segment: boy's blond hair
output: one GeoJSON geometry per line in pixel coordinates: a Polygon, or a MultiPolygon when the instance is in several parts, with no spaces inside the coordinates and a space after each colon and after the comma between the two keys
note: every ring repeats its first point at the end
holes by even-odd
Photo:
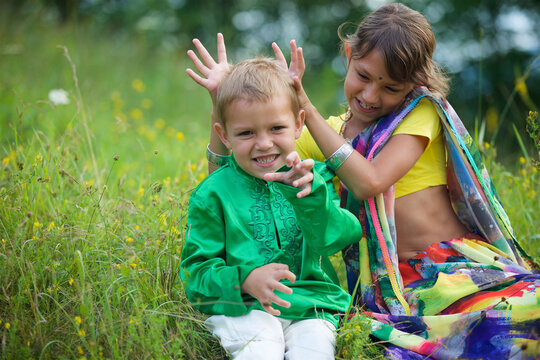
{"type": "Polygon", "coordinates": [[[225,112],[228,106],[234,101],[239,100],[262,102],[266,102],[279,95],[285,95],[290,99],[291,109],[296,118],[299,111],[299,102],[292,80],[286,70],[274,59],[261,57],[252,59],[245,60],[235,65],[220,85],[217,92],[216,106],[216,110],[219,121],[225,126],[226,120],[225,112]]]}

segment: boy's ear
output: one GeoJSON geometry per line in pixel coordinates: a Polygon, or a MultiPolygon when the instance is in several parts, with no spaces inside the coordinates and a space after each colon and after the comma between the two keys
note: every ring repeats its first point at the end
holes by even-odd
{"type": "Polygon", "coordinates": [[[295,137],[297,140],[300,136],[301,135],[305,119],[305,112],[302,108],[299,112],[297,116],[297,119],[295,123],[296,128],[295,129],[295,137]]]}
{"type": "Polygon", "coordinates": [[[226,131],[225,127],[220,123],[216,123],[218,122],[214,123],[214,129],[220,138],[223,144],[230,150],[231,150],[230,142],[229,142],[226,131]]]}

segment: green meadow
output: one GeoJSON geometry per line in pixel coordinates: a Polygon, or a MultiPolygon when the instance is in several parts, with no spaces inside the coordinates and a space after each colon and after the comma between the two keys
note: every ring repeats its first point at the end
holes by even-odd
{"type": "MultiPolygon", "coordinates": [[[[186,300],[178,273],[190,193],[207,174],[205,151],[209,129],[211,105],[207,94],[184,73],[189,62],[184,51],[165,51],[146,39],[125,34],[94,30],[90,27],[66,25],[54,27],[32,18],[11,22],[3,17],[0,29],[0,248],[0,359],[225,359],[225,354],[202,326],[204,319],[186,300]],[[49,99],[49,93],[62,88],[58,99],[49,99]]],[[[528,154],[524,153],[507,164],[498,163],[496,154],[497,144],[479,143],[504,206],[523,247],[537,260],[540,256],[540,200],[540,177],[528,154]]],[[[370,344],[365,324],[359,321],[346,324],[338,337],[338,358],[374,358],[380,356],[380,348],[370,344]]],[[[311,89],[314,99],[334,98],[321,92],[331,85],[311,89]]],[[[335,104],[324,111],[339,111],[339,104],[335,104]]],[[[512,119],[517,126],[523,126],[525,119],[512,119]]],[[[334,261],[339,268],[339,255],[334,261]]]]}

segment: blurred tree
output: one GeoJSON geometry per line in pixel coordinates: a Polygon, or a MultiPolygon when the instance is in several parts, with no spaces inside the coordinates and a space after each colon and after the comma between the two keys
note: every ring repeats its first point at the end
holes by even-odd
{"type": "MultiPolygon", "coordinates": [[[[275,41],[287,52],[289,39],[295,39],[303,48],[309,68],[305,79],[308,84],[324,87],[327,92],[337,93],[330,101],[336,103],[340,95],[339,78],[343,76],[343,63],[339,55],[338,27],[346,22],[343,32],[352,33],[357,23],[368,13],[389,1],[381,0],[298,0],[294,1],[250,0],[217,0],[211,1],[179,0],[7,0],[1,7],[14,8],[31,7],[38,3],[57,12],[59,21],[88,21],[101,29],[105,26],[123,32],[135,31],[148,39],[148,43],[174,50],[190,48],[193,36],[199,38],[211,51],[215,51],[215,36],[218,31],[225,34],[230,59],[234,61],[260,54],[271,54],[270,42],[275,41]],[[326,79],[326,83],[316,83],[326,79]],[[328,77],[329,71],[335,74],[328,77]]],[[[540,92],[540,75],[537,63],[532,65],[533,69],[527,73],[527,67],[540,51],[540,0],[407,0],[402,2],[424,14],[432,26],[438,41],[435,57],[453,76],[452,91],[449,98],[469,128],[481,123],[486,123],[485,141],[509,129],[508,116],[523,122],[529,110],[536,110],[540,92]]],[[[515,144],[510,141],[507,148],[512,149],[515,144]]],[[[518,124],[518,128],[524,129],[524,124],[518,124]]]]}

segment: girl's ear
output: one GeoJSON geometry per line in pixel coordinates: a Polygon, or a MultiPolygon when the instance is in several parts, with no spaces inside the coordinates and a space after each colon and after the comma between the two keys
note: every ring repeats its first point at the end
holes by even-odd
{"type": "Polygon", "coordinates": [[[351,51],[351,47],[349,43],[348,42],[344,42],[344,46],[347,62],[348,64],[350,61],[351,51]]]}
{"type": "Polygon", "coordinates": [[[223,144],[224,144],[230,151],[231,149],[230,143],[228,139],[226,130],[224,126],[220,123],[215,122],[213,126],[214,126],[214,129],[220,138],[223,144]]]}
{"type": "Polygon", "coordinates": [[[302,108],[299,112],[297,116],[297,119],[295,123],[296,128],[295,129],[295,137],[297,140],[300,136],[301,135],[305,119],[305,112],[302,108]]]}

